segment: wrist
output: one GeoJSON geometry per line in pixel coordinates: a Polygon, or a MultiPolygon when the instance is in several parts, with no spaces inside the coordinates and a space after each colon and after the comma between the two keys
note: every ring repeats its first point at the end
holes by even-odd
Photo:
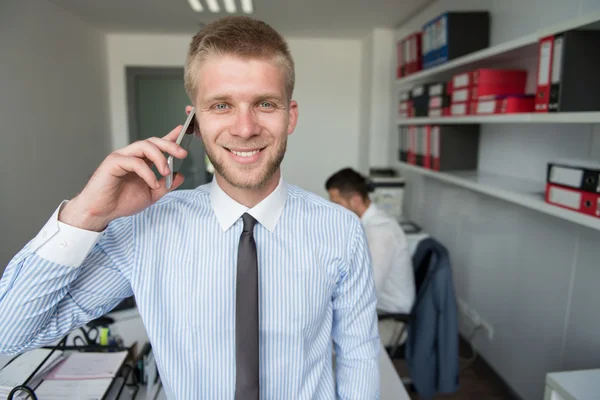
{"type": "Polygon", "coordinates": [[[65,204],[65,205],[59,213],[58,218],[59,221],[68,225],[85,230],[97,232],[102,232],[107,226],[109,222],[105,219],[95,215],[86,207],[82,205],[77,197],[65,204]]]}

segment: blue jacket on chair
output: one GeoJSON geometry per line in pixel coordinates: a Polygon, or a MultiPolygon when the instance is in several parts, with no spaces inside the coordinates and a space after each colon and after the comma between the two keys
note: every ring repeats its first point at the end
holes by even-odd
{"type": "Polygon", "coordinates": [[[419,395],[426,398],[439,393],[453,393],[459,388],[459,359],[458,352],[459,344],[457,307],[452,277],[450,258],[446,248],[434,239],[428,238],[420,242],[413,257],[417,290],[417,297],[412,314],[414,318],[409,324],[407,339],[405,346],[405,357],[413,384],[419,395]]]}

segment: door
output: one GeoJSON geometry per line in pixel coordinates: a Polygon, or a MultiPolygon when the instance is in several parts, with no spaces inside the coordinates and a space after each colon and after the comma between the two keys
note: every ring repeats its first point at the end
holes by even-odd
{"type": "MultiPolygon", "coordinates": [[[[130,142],[146,139],[150,137],[162,137],[179,124],[183,124],[186,118],[185,107],[191,104],[184,89],[183,68],[145,68],[130,67],[126,68],[128,91],[130,142]]],[[[209,181],[211,176],[206,170],[204,146],[200,138],[194,137],[188,151],[188,155],[182,164],[180,171],[185,177],[184,183],[177,189],[193,189],[209,181]]],[[[158,177],[155,166],[153,170],[158,177]]]]}

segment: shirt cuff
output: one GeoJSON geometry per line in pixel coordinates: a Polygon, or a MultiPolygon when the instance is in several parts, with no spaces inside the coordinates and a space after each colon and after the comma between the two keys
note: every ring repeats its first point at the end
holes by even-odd
{"type": "Polygon", "coordinates": [[[58,216],[60,211],[67,202],[65,199],[59,206],[54,213],[31,243],[32,249],[37,255],[47,260],[57,264],[74,267],[79,267],[102,236],[105,231],[99,232],[90,231],[79,228],[63,223],[58,220],[58,216]]]}

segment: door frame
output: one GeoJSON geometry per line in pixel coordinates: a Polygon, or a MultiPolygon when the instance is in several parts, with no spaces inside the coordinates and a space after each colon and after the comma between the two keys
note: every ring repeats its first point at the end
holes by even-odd
{"type": "Polygon", "coordinates": [[[139,78],[179,78],[184,79],[184,67],[155,67],[133,66],[125,67],[127,99],[127,114],[129,130],[128,135],[129,143],[136,141],[140,137],[139,126],[139,111],[137,107],[137,86],[139,78]]]}

